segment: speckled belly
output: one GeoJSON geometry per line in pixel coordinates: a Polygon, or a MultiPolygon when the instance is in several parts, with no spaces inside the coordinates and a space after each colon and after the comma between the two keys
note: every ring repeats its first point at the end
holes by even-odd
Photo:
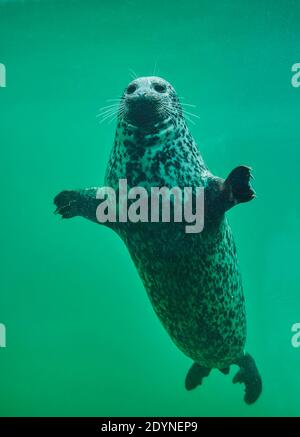
{"type": "Polygon", "coordinates": [[[177,346],[188,356],[205,367],[211,367],[223,368],[234,362],[242,355],[246,337],[245,307],[240,274],[238,270],[235,246],[229,226],[225,223],[217,237],[213,239],[208,235],[195,234],[178,238],[178,231],[172,237],[172,229],[156,234],[138,232],[127,234],[124,239],[138,270],[154,309],[165,328],[177,346]]]}

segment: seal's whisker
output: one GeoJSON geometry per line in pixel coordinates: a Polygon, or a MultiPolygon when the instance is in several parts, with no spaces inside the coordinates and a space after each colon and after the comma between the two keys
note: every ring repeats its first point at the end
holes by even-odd
{"type": "Polygon", "coordinates": [[[102,107],[110,106],[118,104],[119,101],[120,103],[120,99],[116,99],[113,101],[109,102],[109,105],[105,105],[102,107]]]}
{"type": "Polygon", "coordinates": [[[119,103],[115,103],[113,104],[107,105],[100,108],[98,109],[101,110],[109,108],[115,107],[119,105],[119,103]]]}
{"type": "Polygon", "coordinates": [[[101,117],[107,115],[111,113],[113,113],[117,112],[117,109],[110,109],[112,110],[108,110],[97,115],[97,117],[101,117]]]}
{"type": "Polygon", "coordinates": [[[113,107],[105,109],[103,109],[103,110],[99,112],[99,114],[103,114],[107,112],[117,110],[119,106],[115,107],[113,107]]]}
{"type": "Polygon", "coordinates": [[[99,116],[100,118],[105,117],[108,115],[114,114],[118,111],[112,110],[114,111],[108,111],[101,114],[96,115],[97,119],[99,116]]]}
{"type": "Polygon", "coordinates": [[[156,59],[154,67],[153,74],[151,75],[156,76],[157,68],[158,59],[156,59]]]}
{"type": "Polygon", "coordinates": [[[120,108],[119,105],[118,106],[105,109],[101,110],[98,114],[97,116],[101,116],[107,114],[107,113],[116,111],[120,108]]]}
{"type": "Polygon", "coordinates": [[[116,115],[117,114],[110,114],[104,117],[100,120],[100,124],[101,124],[105,121],[108,120],[116,115]]]}
{"type": "Polygon", "coordinates": [[[183,106],[187,106],[196,108],[196,105],[192,104],[184,103],[181,102],[180,104],[183,106]]]}
{"type": "Polygon", "coordinates": [[[105,117],[107,115],[113,114],[117,112],[117,110],[113,109],[114,110],[110,110],[103,113],[97,115],[96,117],[105,117]]]}
{"type": "Polygon", "coordinates": [[[184,103],[182,102],[178,102],[177,105],[174,105],[178,108],[181,108],[182,106],[182,109],[185,109],[185,107],[194,108],[198,107],[197,106],[193,104],[184,103]]]}
{"type": "Polygon", "coordinates": [[[115,96],[112,97],[114,98],[106,99],[106,101],[119,101],[125,98],[124,97],[123,95],[119,96],[121,95],[117,95],[115,96]]]}
{"type": "Polygon", "coordinates": [[[113,108],[111,109],[110,109],[100,114],[97,115],[100,117],[105,117],[119,112],[119,109],[117,108],[113,108]]]}
{"type": "Polygon", "coordinates": [[[187,111],[183,109],[184,114],[186,114],[190,116],[192,116],[196,118],[200,119],[200,116],[197,115],[191,112],[187,111]]]}
{"type": "Polygon", "coordinates": [[[158,110],[165,113],[169,116],[171,115],[170,112],[169,108],[167,106],[164,102],[160,102],[158,106],[158,110]]]}
{"type": "Polygon", "coordinates": [[[194,125],[195,125],[195,123],[189,116],[185,115],[185,117],[188,121],[194,125]]]}
{"type": "Polygon", "coordinates": [[[186,105],[182,103],[177,105],[177,109],[181,109],[183,113],[184,114],[192,116],[196,118],[200,119],[199,115],[196,114],[187,110],[185,106],[194,107],[196,107],[196,105],[186,104],[186,105]]]}
{"type": "Polygon", "coordinates": [[[109,125],[110,124],[118,118],[118,114],[114,115],[113,118],[109,121],[109,125]]]}
{"type": "Polygon", "coordinates": [[[119,97],[119,98],[108,99],[105,101],[110,102],[120,102],[121,99],[122,101],[123,97],[119,97]]]}
{"type": "Polygon", "coordinates": [[[98,114],[96,117],[98,118],[99,117],[101,118],[107,115],[116,113],[119,111],[117,110],[111,110],[113,111],[108,111],[104,113],[98,114]]]}
{"type": "Polygon", "coordinates": [[[107,117],[106,117],[99,121],[99,122],[101,125],[104,121],[109,120],[109,119],[111,116],[107,117]]]}
{"type": "Polygon", "coordinates": [[[135,71],[131,68],[128,69],[130,76],[131,76],[134,81],[138,76],[135,71]]]}
{"type": "Polygon", "coordinates": [[[173,121],[174,121],[174,117],[175,118],[173,113],[169,108],[165,107],[163,108],[165,112],[168,117],[169,118],[173,121]]]}
{"type": "Polygon", "coordinates": [[[125,110],[124,103],[123,103],[117,108],[113,108],[109,109],[105,112],[98,115],[99,116],[101,117],[100,123],[112,117],[112,118],[120,116],[122,116],[125,110]]]}

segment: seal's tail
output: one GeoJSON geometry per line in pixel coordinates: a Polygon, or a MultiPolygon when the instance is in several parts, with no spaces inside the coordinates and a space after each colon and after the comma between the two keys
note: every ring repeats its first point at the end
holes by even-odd
{"type": "Polygon", "coordinates": [[[233,379],[233,383],[245,383],[245,394],[244,399],[247,404],[251,404],[255,402],[261,394],[262,390],[262,380],[254,360],[250,354],[246,353],[237,363],[240,368],[239,370],[233,379]]]}
{"type": "Polygon", "coordinates": [[[211,370],[211,369],[201,366],[195,362],[189,370],[185,380],[185,387],[187,390],[191,390],[202,384],[202,382],[203,378],[208,376],[211,370]]]}

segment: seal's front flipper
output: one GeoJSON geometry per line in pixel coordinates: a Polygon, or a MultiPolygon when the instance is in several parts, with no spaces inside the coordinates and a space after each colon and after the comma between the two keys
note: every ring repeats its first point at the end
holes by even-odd
{"type": "Polygon", "coordinates": [[[261,394],[262,390],[262,380],[257,368],[254,360],[250,354],[246,353],[237,363],[240,369],[237,373],[233,379],[233,383],[245,383],[245,394],[244,399],[247,404],[251,404],[255,402],[261,394]]]}
{"type": "Polygon", "coordinates": [[[233,206],[239,203],[247,202],[255,198],[255,193],[250,184],[250,179],[253,178],[251,172],[251,168],[246,166],[238,166],[231,172],[224,182],[224,189],[228,197],[228,200],[233,206]]]}
{"type": "Polygon", "coordinates": [[[185,380],[185,387],[187,390],[191,390],[202,384],[202,382],[203,378],[208,376],[211,370],[211,369],[198,365],[200,364],[194,363],[188,372],[188,373],[185,380]]]}
{"type": "Polygon", "coordinates": [[[67,218],[71,218],[79,215],[80,192],[75,190],[64,190],[57,195],[54,199],[54,203],[56,206],[55,214],[60,214],[62,218],[66,219],[67,218]]]}
{"type": "Polygon", "coordinates": [[[210,219],[222,217],[224,213],[236,205],[240,203],[248,202],[256,197],[255,192],[251,186],[250,181],[253,177],[251,173],[251,168],[246,166],[239,166],[234,169],[231,172],[225,180],[218,177],[214,177],[210,178],[205,191],[206,195],[205,199],[206,203],[205,212],[206,210],[206,218],[210,219]]]}
{"type": "Polygon", "coordinates": [[[114,223],[112,222],[100,222],[97,220],[97,216],[96,212],[98,207],[101,202],[97,197],[97,193],[100,188],[95,187],[78,190],[66,190],[59,193],[54,199],[54,203],[56,206],[55,214],[60,214],[64,219],[79,216],[83,217],[99,224],[103,224],[109,227],[113,227],[114,223]]]}

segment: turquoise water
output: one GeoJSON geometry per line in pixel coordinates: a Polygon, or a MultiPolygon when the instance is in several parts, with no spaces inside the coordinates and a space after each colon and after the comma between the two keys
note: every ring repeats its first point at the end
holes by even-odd
{"type": "Polygon", "coordinates": [[[300,6],[298,1],[186,1],[127,1],[0,1],[0,62],[6,65],[6,88],[0,88],[1,194],[1,264],[0,322],[6,325],[7,348],[0,348],[1,391],[0,415],[75,415],[264,416],[299,416],[299,372],[300,350],[291,346],[291,326],[300,320],[299,222],[300,218],[298,186],[300,133],[299,128],[300,89],[291,86],[291,66],[299,61],[300,6]],[[114,136],[115,123],[98,124],[96,115],[107,99],[118,97],[130,80],[130,68],[140,75],[156,73],[170,81],[186,102],[197,105],[195,112],[201,117],[190,128],[209,167],[215,174],[224,177],[238,164],[252,165],[255,176],[256,201],[237,207],[228,213],[236,240],[244,283],[248,317],[248,349],[254,356],[263,378],[264,388],[261,398],[251,407],[243,403],[243,388],[230,383],[236,368],[227,377],[214,370],[202,387],[192,392],[185,392],[184,379],[191,362],[172,343],[153,312],[141,282],[124,245],[115,234],[105,228],[79,218],[63,222],[53,215],[52,198],[63,189],[101,185],[114,136]]]}

